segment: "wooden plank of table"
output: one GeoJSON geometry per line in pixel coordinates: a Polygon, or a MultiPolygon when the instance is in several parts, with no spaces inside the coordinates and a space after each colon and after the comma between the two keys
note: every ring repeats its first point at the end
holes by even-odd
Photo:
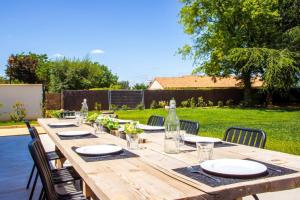
{"type": "MultiPolygon", "coordinates": [[[[144,149],[132,151],[141,156],[138,158],[133,158],[122,160],[106,161],[87,163],[82,160],[78,155],[71,150],[71,145],[81,146],[93,144],[106,143],[113,143],[125,147],[126,142],[116,137],[106,134],[101,135],[99,139],[65,140],[60,140],[53,130],[46,125],[53,119],[49,120],[42,119],[38,121],[46,130],[62,152],[79,172],[90,187],[97,197],[105,196],[109,199],[113,199],[114,194],[121,194],[129,198],[141,198],[141,197],[158,199],[191,198],[200,197],[208,199],[234,199],[256,193],[269,192],[300,187],[300,173],[262,179],[216,187],[211,187],[174,172],[172,169],[189,166],[197,163],[197,157],[193,147],[184,146],[184,153],[176,154],[165,154],[163,150],[163,134],[158,133],[146,134],[144,136],[148,142],[140,146],[144,149]],[[97,182],[98,178],[104,180],[105,177],[111,177],[112,181],[97,182]],[[110,191],[118,190],[116,193],[110,191]],[[117,190],[115,183],[118,183],[117,190]],[[143,190],[137,189],[142,187],[143,190]]],[[[247,158],[254,159],[269,163],[278,165],[300,171],[300,157],[287,154],[239,145],[214,149],[214,158],[236,158],[243,159],[247,158]]],[[[83,126],[84,129],[92,129],[89,127],[83,126]]]]}
{"type": "Polygon", "coordinates": [[[76,128],[52,129],[47,124],[56,120],[52,119],[38,119],[39,123],[44,127],[46,131],[57,146],[77,171],[82,177],[84,181],[96,196],[100,199],[197,199],[212,199],[211,195],[206,194],[200,190],[175,179],[157,170],[146,163],[139,157],[125,159],[101,161],[97,162],[86,162],[70,148],[74,146],[82,146],[96,144],[115,143],[115,142],[124,147],[126,146],[126,142],[116,137],[107,134],[103,135],[99,138],[87,139],[65,140],[60,140],[56,133],[61,130],[80,130],[85,129],[93,130],[89,127],[84,125],[81,127],[76,128]]]}

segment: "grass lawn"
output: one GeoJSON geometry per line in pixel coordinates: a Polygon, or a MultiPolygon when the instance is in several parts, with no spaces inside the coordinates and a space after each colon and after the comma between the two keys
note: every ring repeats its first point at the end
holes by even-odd
{"type": "MultiPolygon", "coordinates": [[[[22,121],[18,122],[10,121],[0,121],[0,126],[11,126],[20,125],[24,125],[25,126],[24,122],[22,121]]],[[[33,125],[37,125],[38,124],[37,121],[31,121],[29,122],[33,125]]]]}
{"type": "MultiPolygon", "coordinates": [[[[185,119],[194,120],[200,122],[200,130],[199,134],[203,136],[209,136],[222,138],[226,129],[231,126],[236,126],[254,128],[262,129],[266,132],[267,136],[266,148],[269,149],[294,154],[300,155],[300,110],[268,109],[250,109],[228,108],[197,108],[193,109],[189,108],[177,108],[177,114],[180,119],[185,119]]],[[[140,121],[140,123],[146,123],[149,116],[154,115],[152,114],[166,116],[168,112],[163,109],[149,109],[145,110],[116,111],[120,119],[131,119],[140,121]]]]}

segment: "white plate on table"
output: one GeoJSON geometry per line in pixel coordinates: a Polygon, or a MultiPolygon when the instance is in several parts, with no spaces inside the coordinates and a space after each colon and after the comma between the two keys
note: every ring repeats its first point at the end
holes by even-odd
{"type": "Polygon", "coordinates": [[[60,136],[68,137],[77,136],[84,136],[92,134],[88,131],[63,131],[56,133],[60,136]]]}
{"type": "Polygon", "coordinates": [[[248,160],[232,159],[217,159],[215,160],[209,160],[204,162],[200,164],[201,167],[205,172],[210,173],[216,175],[227,177],[241,177],[239,178],[248,177],[252,177],[261,175],[265,174],[267,170],[266,166],[260,163],[253,161],[248,160]]]}
{"type": "Polygon", "coordinates": [[[149,125],[139,124],[138,127],[139,128],[145,131],[161,131],[165,130],[165,127],[163,126],[153,126],[149,125]]]}
{"type": "Polygon", "coordinates": [[[101,156],[105,155],[116,154],[122,152],[123,148],[119,146],[111,144],[103,144],[99,145],[95,145],[80,147],[75,150],[78,154],[86,155],[91,156],[96,156],[100,155],[101,156]]]}
{"type": "Polygon", "coordinates": [[[70,126],[74,126],[76,125],[72,122],[52,122],[54,123],[50,123],[47,125],[54,127],[63,127],[70,126]]]}
{"type": "Polygon", "coordinates": [[[196,135],[186,134],[183,136],[183,140],[186,142],[192,143],[203,142],[209,142],[218,143],[222,142],[222,140],[218,138],[206,137],[198,136],[196,135]]]}

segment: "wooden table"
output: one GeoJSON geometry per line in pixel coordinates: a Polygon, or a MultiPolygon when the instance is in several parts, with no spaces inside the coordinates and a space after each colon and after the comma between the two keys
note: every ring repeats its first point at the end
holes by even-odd
{"type": "MultiPolygon", "coordinates": [[[[47,124],[57,121],[59,119],[38,119],[39,124],[43,127],[55,144],[82,177],[84,182],[84,193],[89,197],[102,200],[111,199],[115,200],[156,199],[238,199],[247,195],[284,190],[300,187],[300,174],[299,172],[287,175],[267,178],[232,184],[224,186],[212,187],[198,182],[192,179],[175,172],[171,169],[189,166],[197,163],[196,150],[192,147],[185,146],[184,151],[179,154],[166,154],[163,150],[163,134],[159,133],[145,134],[144,135],[148,142],[141,145],[141,149],[137,150],[132,150],[132,152],[139,155],[138,157],[92,162],[86,162],[70,148],[74,146],[82,146],[96,144],[116,144],[126,148],[126,141],[114,136],[107,134],[96,135],[100,138],[80,139],[66,140],[62,140],[55,134],[61,130],[89,130],[93,131],[93,128],[83,125],[79,127],[63,128],[50,128],[47,124]]],[[[283,153],[239,145],[217,148],[214,149],[214,159],[221,158],[253,159],[289,168],[298,171],[300,171],[300,157],[283,153]]]]}

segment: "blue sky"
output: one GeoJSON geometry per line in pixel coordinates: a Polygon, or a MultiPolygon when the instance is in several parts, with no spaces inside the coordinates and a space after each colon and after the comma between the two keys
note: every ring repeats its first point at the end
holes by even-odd
{"type": "Polygon", "coordinates": [[[176,54],[177,49],[190,41],[189,37],[183,33],[183,28],[178,22],[178,15],[181,5],[178,0],[66,0],[36,1],[30,0],[7,0],[1,2],[0,11],[0,75],[4,75],[8,55],[22,52],[45,53],[51,58],[62,55],[71,58],[82,58],[88,55],[94,60],[106,65],[123,80],[128,80],[132,83],[149,81],[156,76],[174,76],[190,74],[193,69],[192,62],[182,60],[181,56],[176,54]]]}

